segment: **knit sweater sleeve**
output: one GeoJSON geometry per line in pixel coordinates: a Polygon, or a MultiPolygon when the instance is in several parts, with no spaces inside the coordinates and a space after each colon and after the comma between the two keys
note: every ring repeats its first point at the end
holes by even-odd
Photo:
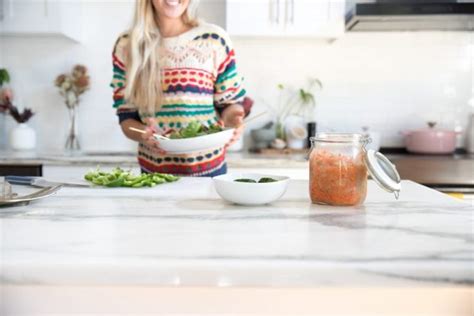
{"type": "Polygon", "coordinates": [[[126,77],[126,59],[127,55],[126,50],[128,39],[127,35],[120,36],[115,44],[112,55],[113,71],[113,77],[111,82],[111,86],[113,89],[113,106],[116,110],[117,115],[120,123],[127,119],[132,119],[140,121],[140,116],[136,107],[126,101],[125,97],[126,77]]]}
{"type": "Polygon", "coordinates": [[[243,84],[243,78],[237,70],[237,66],[235,52],[230,38],[226,32],[222,30],[216,34],[210,34],[217,37],[218,47],[216,54],[216,64],[217,68],[216,75],[216,79],[214,89],[214,105],[218,113],[221,114],[224,109],[230,105],[235,104],[240,104],[243,100],[246,94],[243,84]]]}

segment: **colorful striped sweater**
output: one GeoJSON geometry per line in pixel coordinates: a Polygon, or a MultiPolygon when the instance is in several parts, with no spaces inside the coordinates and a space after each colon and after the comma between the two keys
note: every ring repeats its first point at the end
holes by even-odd
{"type": "MultiPolygon", "coordinates": [[[[159,127],[178,129],[186,127],[190,122],[197,120],[207,125],[214,124],[218,121],[220,113],[228,106],[232,104],[241,103],[246,93],[242,85],[242,78],[237,71],[236,66],[235,54],[230,40],[225,31],[219,27],[208,23],[201,23],[200,25],[176,37],[162,39],[163,51],[160,64],[162,77],[163,96],[161,109],[155,115],[159,127]]],[[[211,148],[203,152],[198,152],[183,154],[162,154],[140,142],[138,149],[138,161],[143,170],[150,172],[160,172],[191,176],[208,176],[225,169],[225,148],[211,148]]],[[[126,83],[127,59],[127,46],[128,38],[126,34],[117,40],[113,53],[113,79],[111,85],[114,90],[113,97],[120,123],[126,119],[135,119],[141,121],[145,118],[145,114],[140,113],[135,105],[129,103],[124,97],[124,91],[126,83]]]]}

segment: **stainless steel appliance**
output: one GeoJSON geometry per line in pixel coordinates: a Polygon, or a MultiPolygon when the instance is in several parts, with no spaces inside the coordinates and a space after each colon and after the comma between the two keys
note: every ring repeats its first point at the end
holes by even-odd
{"type": "Polygon", "coordinates": [[[407,180],[411,180],[448,194],[468,200],[474,200],[474,155],[464,154],[462,155],[448,155],[442,156],[420,155],[389,155],[390,159],[394,162],[402,179],[407,180]]]}
{"type": "Polygon", "coordinates": [[[347,2],[346,27],[346,31],[457,31],[474,31],[474,1],[470,0],[374,0],[370,1],[364,0],[352,0],[347,2]]]}
{"type": "Polygon", "coordinates": [[[474,154],[474,113],[471,113],[469,118],[469,122],[468,127],[466,133],[466,149],[468,153],[474,154]]]}

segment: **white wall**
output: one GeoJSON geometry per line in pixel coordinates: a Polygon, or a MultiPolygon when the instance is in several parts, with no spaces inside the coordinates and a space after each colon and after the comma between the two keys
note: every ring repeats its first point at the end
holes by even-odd
{"type": "MultiPolygon", "coordinates": [[[[316,120],[324,130],[355,131],[365,124],[384,133],[383,146],[402,146],[402,139],[398,132],[407,128],[421,127],[427,119],[440,120],[445,126],[465,125],[469,108],[467,104],[474,89],[473,61],[474,35],[467,33],[378,33],[362,34],[350,33],[331,44],[321,40],[285,39],[234,39],[240,70],[244,73],[249,94],[256,100],[256,111],[264,108],[263,101],[274,102],[277,96],[275,87],[280,82],[297,86],[304,82],[308,76],[316,76],[323,81],[325,88],[317,97],[319,106],[316,120]]],[[[87,151],[120,151],[133,150],[136,146],[124,138],[120,131],[112,108],[110,83],[111,71],[110,51],[118,34],[125,29],[132,14],[133,1],[120,1],[88,0],[83,3],[83,30],[84,40],[79,44],[60,38],[0,38],[0,67],[7,67],[11,73],[18,100],[23,105],[33,108],[37,113],[32,122],[38,133],[40,151],[62,150],[67,126],[67,113],[53,82],[58,74],[67,71],[76,63],[83,63],[89,67],[92,79],[92,88],[84,95],[80,108],[80,130],[83,148],[87,151]]],[[[206,0],[200,9],[206,19],[223,23],[223,2],[219,0],[206,0]]]]}

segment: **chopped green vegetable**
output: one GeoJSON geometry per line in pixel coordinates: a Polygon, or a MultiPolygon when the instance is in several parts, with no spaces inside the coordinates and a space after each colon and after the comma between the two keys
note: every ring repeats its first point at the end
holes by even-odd
{"type": "Polygon", "coordinates": [[[258,182],[252,179],[249,179],[243,178],[241,179],[237,179],[233,181],[237,182],[250,183],[256,183],[258,182]]]}
{"type": "Polygon", "coordinates": [[[257,182],[260,183],[268,183],[277,182],[278,180],[272,178],[266,177],[262,178],[257,182]]]}
{"type": "Polygon", "coordinates": [[[116,168],[109,172],[103,172],[98,169],[88,173],[83,177],[88,181],[96,185],[110,187],[130,187],[134,188],[147,187],[152,187],[156,185],[179,180],[179,177],[174,176],[174,175],[157,173],[134,175],[129,171],[125,171],[120,168],[116,168]]]}
{"type": "Polygon", "coordinates": [[[197,121],[192,121],[184,128],[178,131],[176,131],[170,134],[169,138],[173,139],[177,139],[190,138],[201,136],[212,134],[219,132],[223,130],[221,126],[217,125],[212,125],[208,126],[201,123],[197,121]]]}

